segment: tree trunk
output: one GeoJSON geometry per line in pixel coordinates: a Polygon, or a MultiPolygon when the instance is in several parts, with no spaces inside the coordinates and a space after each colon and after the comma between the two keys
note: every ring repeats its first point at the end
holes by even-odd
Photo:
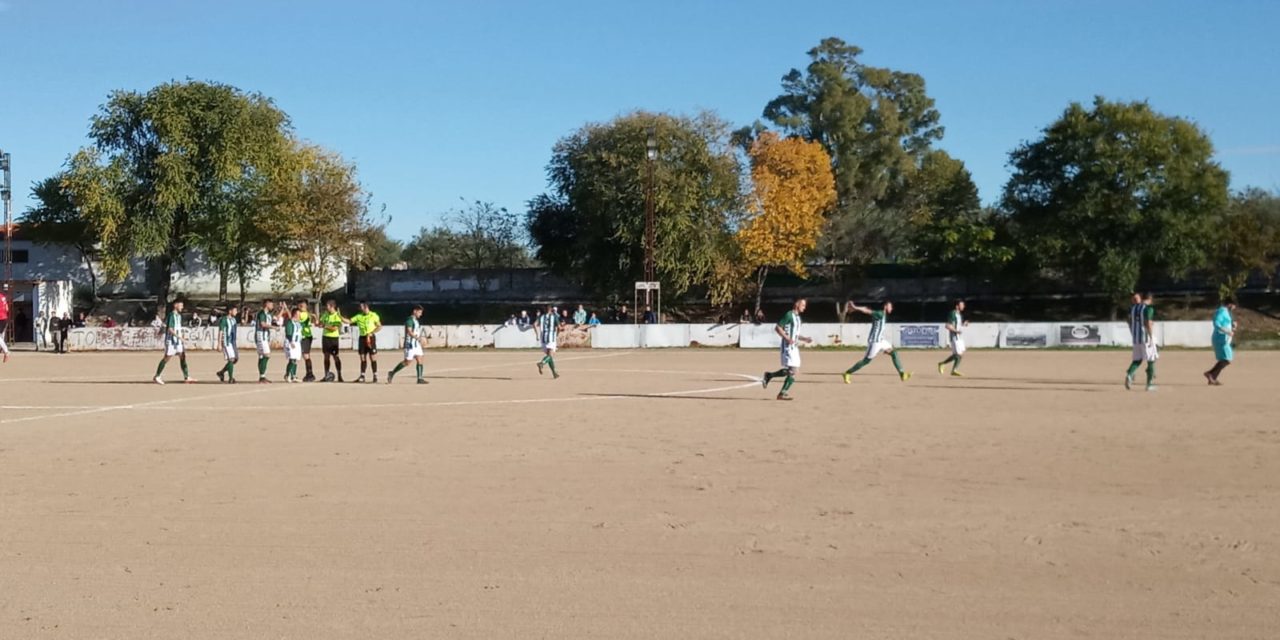
{"type": "Polygon", "coordinates": [[[85,247],[78,247],[90,279],[91,289],[91,307],[89,313],[95,308],[98,297],[98,288],[96,274],[91,258],[91,254],[85,247]]]}
{"type": "Polygon", "coordinates": [[[173,264],[173,258],[167,254],[158,259],[159,280],[157,298],[162,312],[167,309],[170,295],[173,264]]]}
{"type": "Polygon", "coordinates": [[[757,316],[761,313],[762,299],[762,295],[769,269],[767,266],[760,266],[757,271],[757,283],[754,310],[754,315],[757,316]]]}
{"type": "Polygon", "coordinates": [[[219,280],[219,301],[225,302],[227,299],[229,265],[223,264],[218,264],[219,280]]]}
{"type": "Polygon", "coordinates": [[[243,307],[245,303],[247,294],[246,289],[247,284],[246,281],[246,273],[242,264],[237,267],[238,284],[239,288],[239,304],[243,307]]]}

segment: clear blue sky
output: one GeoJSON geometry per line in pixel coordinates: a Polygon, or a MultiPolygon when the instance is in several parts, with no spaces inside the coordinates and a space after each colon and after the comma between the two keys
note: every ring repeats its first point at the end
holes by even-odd
{"type": "Polygon", "coordinates": [[[788,69],[806,64],[805,52],[825,36],[838,36],[865,49],[865,62],[921,73],[938,105],[947,133],[940,146],[967,162],[987,203],[996,199],[1007,176],[1007,153],[1057,116],[1070,100],[1087,101],[1096,93],[1115,99],[1147,99],[1157,110],[1194,119],[1211,135],[1234,186],[1280,187],[1280,2],[1269,0],[884,1],[836,0],[793,3],[748,0],[568,1],[226,0],[0,0],[0,147],[14,155],[15,210],[25,210],[30,183],[57,171],[68,155],[85,143],[88,120],[113,88],[144,90],[165,80],[187,78],[218,80],[271,96],[291,115],[298,135],[336,150],[357,162],[365,185],[393,218],[391,235],[405,238],[466,198],[490,200],[516,211],[545,188],[545,165],[555,140],[581,125],[640,108],[680,113],[711,108],[736,125],[755,121],[788,69]]]}

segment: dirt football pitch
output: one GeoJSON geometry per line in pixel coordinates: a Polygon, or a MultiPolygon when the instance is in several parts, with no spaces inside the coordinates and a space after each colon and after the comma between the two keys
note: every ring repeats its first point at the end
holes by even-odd
{"type": "MultiPolygon", "coordinates": [[[[1207,350],[1162,353],[1158,393],[1121,388],[1128,352],[969,352],[961,379],[937,375],[939,352],[903,352],[914,379],[902,384],[884,356],[844,385],[839,375],[861,352],[807,351],[792,403],[774,401],[779,382],[761,390],[758,375],[779,365],[774,351],[674,350],[560,353],[561,380],[538,376],[533,352],[429,352],[427,386],[414,385],[411,369],[393,384],[283,384],[281,357],[271,359],[271,385],[258,385],[250,353],[237,386],[216,383],[217,355],[192,353],[196,385],[182,385],[176,360],[163,387],[149,383],[159,354],[17,354],[0,368],[0,638],[380,638],[1153,638],[1279,638],[1280,613],[1280,352],[1240,352],[1218,387],[1208,387],[1200,374],[1213,362],[1207,350]]],[[[347,354],[345,374],[354,379],[358,359],[347,354]]],[[[398,355],[383,353],[383,376],[398,355]]]]}

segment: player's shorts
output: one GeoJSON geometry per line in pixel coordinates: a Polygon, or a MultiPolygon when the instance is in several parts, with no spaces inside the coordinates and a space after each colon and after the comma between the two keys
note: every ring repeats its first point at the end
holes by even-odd
{"type": "Polygon", "coordinates": [[[301,343],[289,343],[285,345],[285,351],[287,359],[292,360],[297,360],[301,359],[303,350],[301,343]]]}
{"type": "Polygon", "coordinates": [[[233,344],[229,345],[223,345],[222,350],[225,360],[230,361],[238,360],[238,347],[233,344]]]}
{"type": "Polygon", "coordinates": [[[1157,346],[1153,343],[1139,343],[1133,345],[1132,358],[1133,361],[1154,361],[1158,359],[1158,351],[1157,346]]]}
{"type": "Polygon", "coordinates": [[[313,338],[309,337],[304,337],[301,341],[301,353],[306,354],[310,354],[312,349],[313,338]]]}
{"type": "Polygon", "coordinates": [[[181,355],[185,353],[185,349],[182,342],[172,342],[166,341],[165,352],[166,357],[170,356],[181,355]]]}
{"type": "Polygon", "coordinates": [[[359,346],[358,353],[361,355],[376,355],[377,351],[376,336],[372,335],[362,336],[359,339],[359,346]]]}
{"type": "Polygon", "coordinates": [[[340,350],[339,339],[338,337],[330,337],[326,336],[322,338],[322,350],[324,354],[332,356],[337,356],[340,350]]]}
{"type": "Polygon", "coordinates": [[[793,344],[788,346],[782,346],[780,353],[781,366],[784,368],[797,369],[801,366],[801,355],[798,345],[793,344]]]}
{"type": "Polygon", "coordinates": [[[256,350],[259,357],[265,357],[271,355],[270,342],[266,340],[259,340],[255,342],[256,350]]]}
{"type": "Polygon", "coordinates": [[[950,338],[950,344],[953,355],[957,356],[961,356],[966,352],[966,347],[962,337],[957,335],[950,338]]]}
{"type": "Polygon", "coordinates": [[[553,352],[557,350],[557,343],[554,341],[542,343],[542,350],[548,352],[553,352]]]}
{"type": "Polygon", "coordinates": [[[865,357],[867,360],[873,359],[882,352],[888,352],[893,350],[892,346],[889,341],[882,339],[880,340],[868,345],[865,357]]]}
{"type": "Polygon", "coordinates": [[[1233,347],[1229,341],[1225,341],[1219,342],[1215,340],[1213,344],[1214,351],[1216,360],[1229,362],[1233,360],[1233,347]]]}
{"type": "Polygon", "coordinates": [[[412,346],[409,346],[404,349],[404,360],[407,361],[423,356],[423,350],[420,344],[415,342],[412,346]]]}

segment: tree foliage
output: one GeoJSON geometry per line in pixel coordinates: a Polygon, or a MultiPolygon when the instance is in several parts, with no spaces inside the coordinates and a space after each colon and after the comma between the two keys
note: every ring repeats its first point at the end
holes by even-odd
{"type": "Polygon", "coordinates": [[[267,233],[278,240],[278,263],[274,276],[279,289],[307,288],[313,298],[319,298],[329,290],[348,265],[367,266],[373,255],[365,250],[380,228],[370,217],[367,195],[358,180],[354,166],[335,153],[313,145],[297,144],[291,152],[281,179],[273,181],[262,202],[271,212],[263,218],[273,224],[267,233]]]}
{"type": "Polygon", "coordinates": [[[526,267],[532,265],[520,216],[489,202],[475,201],[462,208],[453,211],[444,217],[444,224],[430,228],[424,227],[405,248],[402,257],[412,268],[429,269],[465,268],[472,269],[508,269],[526,267]]]}
{"type": "Polygon", "coordinates": [[[1252,271],[1257,270],[1267,275],[1269,287],[1273,282],[1280,265],[1280,195],[1253,188],[1234,194],[1218,222],[1214,225],[1213,244],[1210,263],[1222,293],[1231,296],[1244,285],[1252,271]]]}
{"type": "Polygon", "coordinates": [[[911,177],[910,195],[901,204],[913,222],[911,241],[914,248],[914,259],[922,264],[951,272],[979,270],[1004,264],[1013,258],[1013,248],[1002,242],[998,235],[1001,220],[997,211],[981,207],[977,188],[963,162],[940,150],[934,150],[925,154],[919,167],[911,177]]]}
{"type": "Polygon", "coordinates": [[[653,170],[656,230],[655,262],[658,276],[668,294],[678,295],[697,285],[707,284],[723,250],[731,244],[730,223],[741,208],[739,161],[730,147],[726,123],[708,112],[692,117],[636,112],[602,124],[589,124],[556,143],[548,170],[551,192],[531,199],[526,224],[539,260],[558,273],[575,279],[603,297],[616,296],[642,277],[643,261],[646,173],[653,170]],[[646,166],[646,139],[650,127],[657,137],[658,157],[651,167],[646,166]]]}
{"type": "Polygon", "coordinates": [[[97,228],[86,218],[75,204],[70,193],[64,184],[65,175],[59,174],[34,183],[31,194],[36,203],[25,212],[20,220],[25,234],[34,242],[42,244],[58,244],[74,247],[86,268],[90,278],[90,289],[92,297],[96,300],[98,283],[94,262],[100,237],[97,228]]]}
{"type": "Polygon", "coordinates": [[[1117,298],[1135,289],[1140,279],[1180,275],[1205,263],[1213,221],[1227,204],[1227,175],[1214,160],[1211,140],[1191,122],[1157,113],[1146,103],[1110,102],[1098,97],[1090,109],[1075,102],[1033,142],[1022,145],[1010,154],[1013,173],[1006,187],[1003,201],[1020,244],[1036,265],[1101,288],[1117,298]]]}
{"type": "Polygon", "coordinates": [[[254,257],[221,253],[231,249],[257,250],[253,242],[242,240],[245,194],[274,175],[287,148],[290,130],[288,117],[264,96],[244,92],[225,84],[188,81],[163,83],[147,92],[115,91],[91,122],[90,135],[94,145],[73,155],[66,185],[83,214],[101,233],[102,262],[108,278],[121,279],[128,273],[132,257],[155,258],[160,275],[160,297],[167,301],[173,267],[184,267],[187,250],[199,248],[219,255],[214,260],[252,262],[254,257]]]}
{"type": "Polygon", "coordinates": [[[865,65],[859,60],[862,50],[837,38],[827,38],[807,53],[811,61],[804,71],[793,69],[781,79],[783,93],[765,106],[764,117],[787,133],[820,143],[832,158],[838,200],[818,251],[821,257],[835,264],[861,263],[897,256],[907,243],[912,220],[900,204],[910,198],[911,179],[932,144],[943,135],[939,114],[925,89],[924,79],[916,74],[865,65]]]}
{"type": "Polygon", "coordinates": [[[752,183],[752,194],[747,207],[748,215],[736,234],[745,268],[756,273],[756,307],[758,311],[765,279],[771,266],[785,266],[801,277],[806,274],[805,258],[816,248],[827,213],[837,200],[829,157],[820,144],[797,138],[782,139],[772,132],[766,132],[756,138],[749,153],[752,183]]]}

